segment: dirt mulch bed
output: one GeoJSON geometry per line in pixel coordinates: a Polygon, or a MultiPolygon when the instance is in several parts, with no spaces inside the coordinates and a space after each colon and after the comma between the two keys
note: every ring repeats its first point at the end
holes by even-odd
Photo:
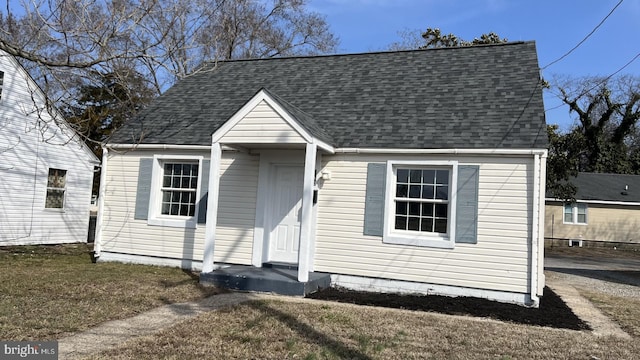
{"type": "Polygon", "coordinates": [[[453,315],[459,315],[492,318],[497,320],[523,324],[575,330],[590,330],[590,327],[574,314],[568,306],[552,291],[546,287],[538,309],[528,308],[513,304],[507,304],[478,298],[466,297],[452,297],[433,295],[405,295],[354,291],[338,288],[330,288],[308,295],[309,298],[365,305],[404,309],[409,310],[434,312],[453,315]]]}

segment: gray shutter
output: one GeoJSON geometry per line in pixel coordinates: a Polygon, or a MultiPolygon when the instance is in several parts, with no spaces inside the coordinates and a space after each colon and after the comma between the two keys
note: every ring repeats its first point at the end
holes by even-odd
{"type": "Polygon", "coordinates": [[[135,208],[134,219],[144,220],[148,220],[148,210],[150,198],[153,164],[153,158],[141,158],[139,162],[139,170],[137,188],[135,208]]]}
{"type": "Polygon", "coordinates": [[[202,176],[201,183],[201,189],[200,191],[201,197],[198,204],[198,217],[197,221],[200,225],[206,223],[206,218],[208,195],[209,172],[210,168],[210,160],[203,160],[201,172],[202,176]]]}
{"type": "Polygon", "coordinates": [[[364,231],[364,235],[383,236],[384,214],[386,182],[386,163],[369,163],[367,171],[366,196],[365,202],[364,231]]]}
{"type": "Polygon", "coordinates": [[[457,191],[456,216],[456,222],[455,243],[466,243],[477,244],[478,195],[479,166],[473,165],[460,165],[458,168],[457,191]]]}

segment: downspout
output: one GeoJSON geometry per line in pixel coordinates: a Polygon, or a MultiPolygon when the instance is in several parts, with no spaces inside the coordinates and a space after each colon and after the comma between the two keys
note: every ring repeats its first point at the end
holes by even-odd
{"type": "Polygon", "coordinates": [[[531,307],[539,307],[539,298],[537,289],[538,287],[538,273],[539,269],[538,264],[538,244],[540,213],[539,214],[540,187],[541,182],[540,175],[540,162],[541,162],[539,154],[534,154],[534,176],[533,183],[532,212],[533,216],[532,223],[531,248],[531,261],[530,284],[531,307]]]}
{"type": "Polygon", "coordinates": [[[101,169],[99,190],[98,199],[98,211],[96,221],[96,232],[94,242],[94,247],[93,251],[94,255],[94,258],[99,258],[101,250],[102,234],[102,228],[104,212],[104,204],[105,196],[106,182],[108,163],[108,149],[106,146],[102,146],[102,164],[101,169]]]}

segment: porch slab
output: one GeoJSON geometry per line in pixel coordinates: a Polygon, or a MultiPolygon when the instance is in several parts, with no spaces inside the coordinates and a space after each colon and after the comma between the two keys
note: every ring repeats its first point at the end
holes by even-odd
{"type": "Polygon", "coordinates": [[[330,286],[331,281],[330,274],[314,272],[309,272],[309,279],[306,283],[297,281],[297,269],[289,267],[263,267],[259,268],[251,266],[239,265],[232,265],[227,267],[221,268],[208,273],[200,273],[200,283],[228,289],[244,291],[272,293],[276,294],[294,296],[304,296],[308,294],[330,286]]]}

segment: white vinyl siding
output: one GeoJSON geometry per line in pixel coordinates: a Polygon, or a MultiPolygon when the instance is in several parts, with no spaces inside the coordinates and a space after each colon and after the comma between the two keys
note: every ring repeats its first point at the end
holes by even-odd
{"type": "Polygon", "coordinates": [[[15,60],[0,51],[0,70],[4,72],[2,87],[2,99],[0,103],[0,180],[0,241],[3,245],[20,244],[54,244],[87,241],[91,195],[94,165],[91,161],[97,161],[77,138],[71,139],[73,132],[56,124],[49,113],[41,110],[45,100],[39,90],[15,60]],[[49,168],[66,169],[66,180],[64,209],[45,209],[48,172],[49,168]]]}
{"type": "Polygon", "coordinates": [[[429,156],[394,156],[390,157],[358,155],[323,156],[323,171],[331,171],[332,178],[322,183],[318,198],[318,217],[314,271],[379,278],[383,278],[523,293],[529,292],[528,262],[531,233],[533,158],[496,158],[429,156]],[[364,204],[368,162],[385,162],[389,160],[418,160],[457,161],[461,164],[480,165],[478,217],[478,244],[456,244],[454,249],[427,248],[383,243],[381,237],[363,235],[364,204]]]}
{"type": "Polygon", "coordinates": [[[259,156],[235,153],[228,154],[223,151],[220,173],[220,180],[219,203],[217,223],[214,262],[250,265],[252,254],[255,221],[258,180],[259,156]]]}
{"type": "Polygon", "coordinates": [[[295,129],[294,129],[270,106],[264,101],[262,101],[231,129],[223,136],[220,142],[229,144],[238,143],[250,144],[255,143],[294,143],[301,144],[306,142],[295,129]]]}
{"type": "MultiPolygon", "coordinates": [[[[109,159],[104,208],[102,243],[102,251],[109,252],[201,261],[203,256],[205,224],[198,224],[196,228],[181,228],[157,226],[149,226],[146,220],[137,220],[133,219],[136,197],[139,162],[140,158],[151,158],[155,154],[150,151],[137,151],[124,154],[110,154],[109,159]]],[[[250,264],[252,247],[257,181],[258,157],[245,154],[223,152],[220,180],[220,195],[214,261],[241,264],[250,264]]],[[[209,156],[209,152],[170,153],[176,156],[209,156]]]]}

